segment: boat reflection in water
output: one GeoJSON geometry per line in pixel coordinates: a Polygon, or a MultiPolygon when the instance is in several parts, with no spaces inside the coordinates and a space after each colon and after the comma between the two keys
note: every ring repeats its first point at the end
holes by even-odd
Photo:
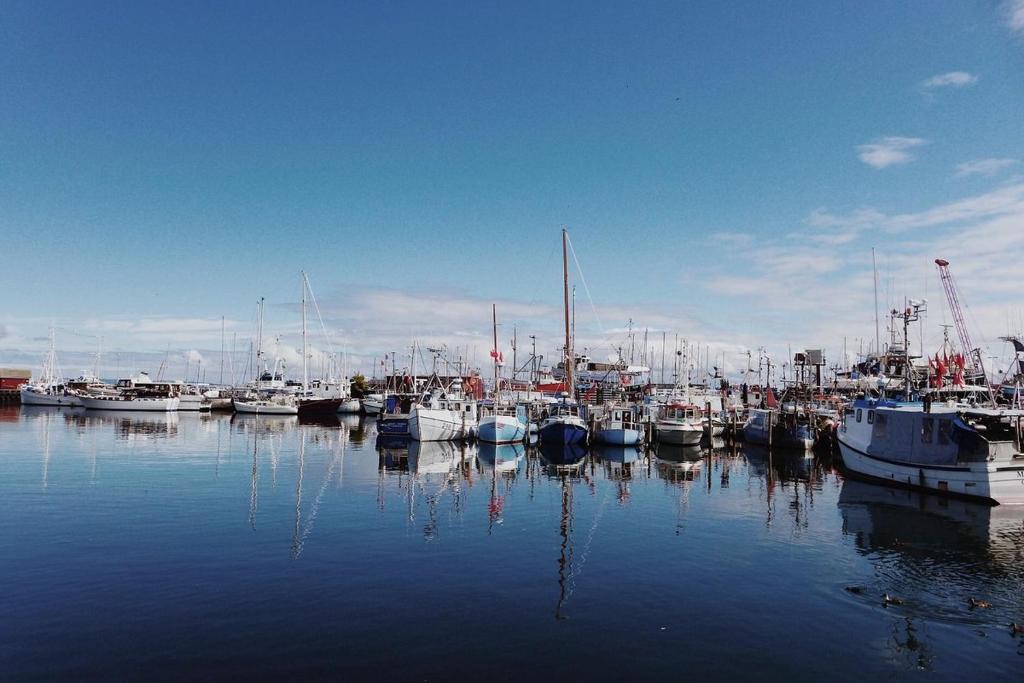
{"type": "Polygon", "coordinates": [[[704,463],[705,454],[699,446],[687,446],[663,443],[659,443],[656,452],[656,469],[661,478],[670,482],[690,482],[697,479],[704,463]]]}
{"type": "Polygon", "coordinates": [[[1021,563],[1021,553],[1024,548],[1024,506],[992,506],[974,501],[954,499],[848,479],[843,482],[838,503],[843,522],[843,533],[852,537],[857,551],[870,559],[874,567],[872,594],[890,593],[901,597],[918,612],[927,616],[1003,627],[1012,620],[1020,621],[1020,588],[1024,581],[1024,567],[1021,563]],[[986,600],[992,604],[991,609],[973,611],[965,608],[971,598],[986,600]]]}
{"type": "Polygon", "coordinates": [[[261,414],[233,413],[230,419],[232,428],[244,434],[258,428],[260,432],[289,432],[295,430],[299,424],[297,415],[281,415],[261,414]]]}
{"type": "Polygon", "coordinates": [[[513,443],[499,444],[484,442],[479,442],[477,452],[477,456],[481,471],[488,477],[491,473],[510,474],[516,475],[525,456],[525,446],[521,443],[513,443]]]}
{"type": "Polygon", "coordinates": [[[618,502],[623,505],[629,502],[631,496],[630,483],[633,479],[646,473],[645,465],[648,459],[634,446],[599,445],[592,450],[593,462],[602,468],[607,479],[616,482],[618,502]]]}
{"type": "MultiPolygon", "coordinates": [[[[75,409],[75,410],[63,412],[65,420],[82,430],[94,428],[98,426],[113,426],[119,439],[131,440],[137,437],[172,438],[177,437],[180,418],[178,412],[135,412],[111,410],[93,410],[75,409]]],[[[209,419],[209,415],[190,415],[188,419],[209,419]]]]}
{"type": "Polygon", "coordinates": [[[561,510],[559,526],[558,584],[559,590],[555,612],[555,619],[566,619],[564,612],[565,605],[574,588],[574,577],[579,568],[575,555],[574,530],[574,489],[577,482],[584,478],[584,463],[588,452],[580,443],[556,443],[542,441],[539,448],[542,463],[548,477],[559,481],[561,497],[561,510]]]}
{"type": "Polygon", "coordinates": [[[557,471],[561,469],[579,469],[587,455],[586,447],[578,442],[568,443],[563,443],[551,441],[546,442],[542,440],[539,445],[539,450],[544,463],[550,471],[557,471]]]}
{"type": "Polygon", "coordinates": [[[410,439],[397,439],[378,434],[377,444],[379,469],[377,502],[379,510],[383,510],[387,507],[385,479],[390,476],[398,476],[397,488],[405,499],[408,523],[416,522],[418,514],[418,499],[422,499],[427,507],[427,518],[423,528],[424,537],[428,540],[435,538],[438,532],[440,507],[446,496],[450,498],[450,511],[452,516],[461,518],[465,506],[463,481],[471,485],[474,473],[473,464],[476,458],[475,447],[461,442],[441,441],[420,442],[410,439]]]}
{"type": "Polygon", "coordinates": [[[743,453],[753,473],[771,480],[802,480],[807,481],[820,478],[821,470],[820,463],[815,457],[813,451],[805,451],[798,449],[770,449],[765,446],[746,443],[743,447],[743,453]]]}
{"type": "Polygon", "coordinates": [[[494,525],[502,523],[506,500],[518,478],[520,467],[525,458],[525,446],[521,443],[497,444],[480,441],[477,454],[480,470],[485,481],[489,483],[490,489],[488,509],[489,532],[494,525]]]}
{"type": "Polygon", "coordinates": [[[430,442],[410,440],[408,444],[408,471],[415,475],[430,475],[434,474],[447,475],[457,470],[464,465],[471,465],[475,454],[471,448],[462,443],[450,441],[436,441],[430,442]]]}

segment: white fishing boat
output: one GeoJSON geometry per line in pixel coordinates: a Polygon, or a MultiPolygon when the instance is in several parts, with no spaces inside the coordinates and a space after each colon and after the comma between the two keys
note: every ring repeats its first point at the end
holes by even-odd
{"type": "Polygon", "coordinates": [[[1024,426],[1024,410],[977,407],[950,402],[942,404],[916,402],[904,403],[886,399],[858,399],[847,411],[837,436],[844,466],[849,473],[900,486],[984,499],[1001,504],[1024,504],[1024,454],[1021,443],[1024,426]]]}
{"type": "Polygon", "coordinates": [[[448,391],[434,390],[425,394],[419,403],[412,406],[408,420],[410,437],[417,441],[448,441],[469,439],[476,435],[478,424],[477,402],[463,395],[461,379],[455,379],[448,391]]]}
{"type": "Polygon", "coordinates": [[[671,403],[661,407],[656,424],[656,437],[659,443],[678,445],[698,445],[706,431],[703,417],[699,408],[693,404],[671,403]]]}
{"type": "Polygon", "coordinates": [[[27,384],[20,389],[20,400],[23,405],[46,406],[61,406],[74,407],[82,405],[76,393],[70,390],[61,376],[56,354],[54,332],[51,327],[49,337],[49,348],[43,362],[41,375],[37,381],[27,384]]]}
{"type": "Polygon", "coordinates": [[[493,444],[505,444],[519,442],[526,437],[528,428],[525,407],[515,405],[512,401],[504,402],[501,390],[501,383],[500,369],[504,363],[502,354],[498,347],[496,313],[496,305],[492,304],[493,346],[491,353],[494,366],[494,381],[492,399],[490,406],[481,406],[478,433],[481,441],[493,444]]]}
{"type": "Polygon", "coordinates": [[[22,405],[79,407],[83,404],[76,394],[70,392],[64,384],[59,383],[55,384],[41,382],[23,386],[20,390],[20,400],[22,405]]]}

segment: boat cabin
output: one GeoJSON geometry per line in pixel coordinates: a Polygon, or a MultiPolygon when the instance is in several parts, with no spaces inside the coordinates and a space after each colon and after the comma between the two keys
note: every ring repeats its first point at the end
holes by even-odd
{"type": "Polygon", "coordinates": [[[659,420],[698,420],[702,419],[702,411],[698,406],[690,404],[684,404],[674,403],[663,406],[660,411],[659,420]]]}
{"type": "Polygon", "coordinates": [[[930,466],[955,466],[972,462],[986,462],[997,458],[1024,459],[1021,450],[1023,411],[932,404],[927,412],[920,403],[900,404],[891,400],[858,400],[846,411],[843,429],[852,435],[868,455],[900,463],[930,466]]]}

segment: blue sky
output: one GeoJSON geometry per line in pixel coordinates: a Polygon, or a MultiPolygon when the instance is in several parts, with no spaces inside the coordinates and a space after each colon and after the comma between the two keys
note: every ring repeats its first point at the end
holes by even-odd
{"type": "Polygon", "coordinates": [[[239,338],[251,336],[254,301],[267,296],[269,331],[294,344],[300,268],[310,273],[335,344],[352,350],[355,364],[418,339],[487,348],[491,300],[507,326],[557,345],[560,297],[559,227],[567,224],[602,324],[584,297],[578,309],[579,337],[603,349],[628,322],[705,343],[738,360],[747,347],[839,349],[843,339],[874,338],[869,248],[878,247],[884,299],[929,296],[932,338],[946,313],[931,259],[944,255],[952,262],[981,333],[994,338],[1020,317],[1017,288],[1004,286],[1024,248],[1024,3],[979,0],[961,3],[632,3],[300,3],[85,3],[5,2],[0,10],[0,228],[6,253],[0,279],[0,364],[35,359],[47,326],[57,324],[68,352],[89,350],[88,334],[102,334],[109,348],[135,353],[219,349],[221,315],[239,338]]]}

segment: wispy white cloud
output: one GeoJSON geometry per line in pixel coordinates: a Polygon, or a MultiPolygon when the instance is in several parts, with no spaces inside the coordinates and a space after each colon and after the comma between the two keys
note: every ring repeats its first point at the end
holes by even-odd
{"type": "Polygon", "coordinates": [[[866,231],[881,230],[891,234],[924,227],[931,227],[955,223],[967,223],[1004,215],[1024,214],[1024,182],[1018,182],[978,195],[946,203],[918,212],[890,215],[871,207],[862,208],[847,214],[834,214],[824,208],[814,209],[805,221],[811,227],[820,230],[829,230],[840,236],[839,242],[826,238],[817,240],[825,244],[848,243],[866,231]]]}
{"type": "Polygon", "coordinates": [[[977,82],[978,78],[976,75],[963,71],[953,71],[948,73],[939,74],[925,80],[921,83],[921,87],[927,90],[931,90],[936,88],[951,87],[960,88],[972,85],[977,82]]]}
{"type": "Polygon", "coordinates": [[[858,157],[865,163],[877,169],[882,169],[894,165],[907,163],[913,159],[911,150],[926,144],[928,141],[920,138],[893,136],[888,136],[877,139],[872,142],[858,146],[858,157]]]}
{"type": "Polygon", "coordinates": [[[778,349],[780,339],[832,345],[831,359],[837,359],[837,340],[849,339],[852,350],[874,341],[871,247],[877,246],[883,311],[902,305],[903,296],[931,298],[929,318],[918,341],[926,350],[941,340],[938,324],[951,320],[938,286],[934,258],[942,257],[952,261],[975,340],[997,355],[1003,347],[997,336],[1024,331],[1024,312],[1017,301],[1018,264],[1014,254],[1024,253],[1024,181],[902,215],[890,214],[868,206],[842,215],[819,207],[804,220],[810,228],[842,236],[842,248],[837,249],[833,239],[815,241],[805,234],[795,249],[792,234],[785,238],[766,236],[758,242],[757,249],[736,249],[729,271],[704,278],[703,285],[710,294],[739,301],[765,317],[757,330],[760,339],[778,349]]]}
{"type": "Polygon", "coordinates": [[[723,244],[735,246],[745,246],[753,243],[753,235],[746,232],[720,231],[709,234],[708,238],[708,242],[714,244],[723,244]]]}
{"type": "Polygon", "coordinates": [[[964,177],[974,175],[980,175],[991,176],[1019,163],[1019,160],[1010,158],[987,158],[969,161],[957,165],[955,175],[957,177],[964,177]]]}
{"type": "Polygon", "coordinates": [[[1006,4],[1006,16],[1007,24],[1013,31],[1024,32],[1024,0],[1009,0],[1006,4]]]}

